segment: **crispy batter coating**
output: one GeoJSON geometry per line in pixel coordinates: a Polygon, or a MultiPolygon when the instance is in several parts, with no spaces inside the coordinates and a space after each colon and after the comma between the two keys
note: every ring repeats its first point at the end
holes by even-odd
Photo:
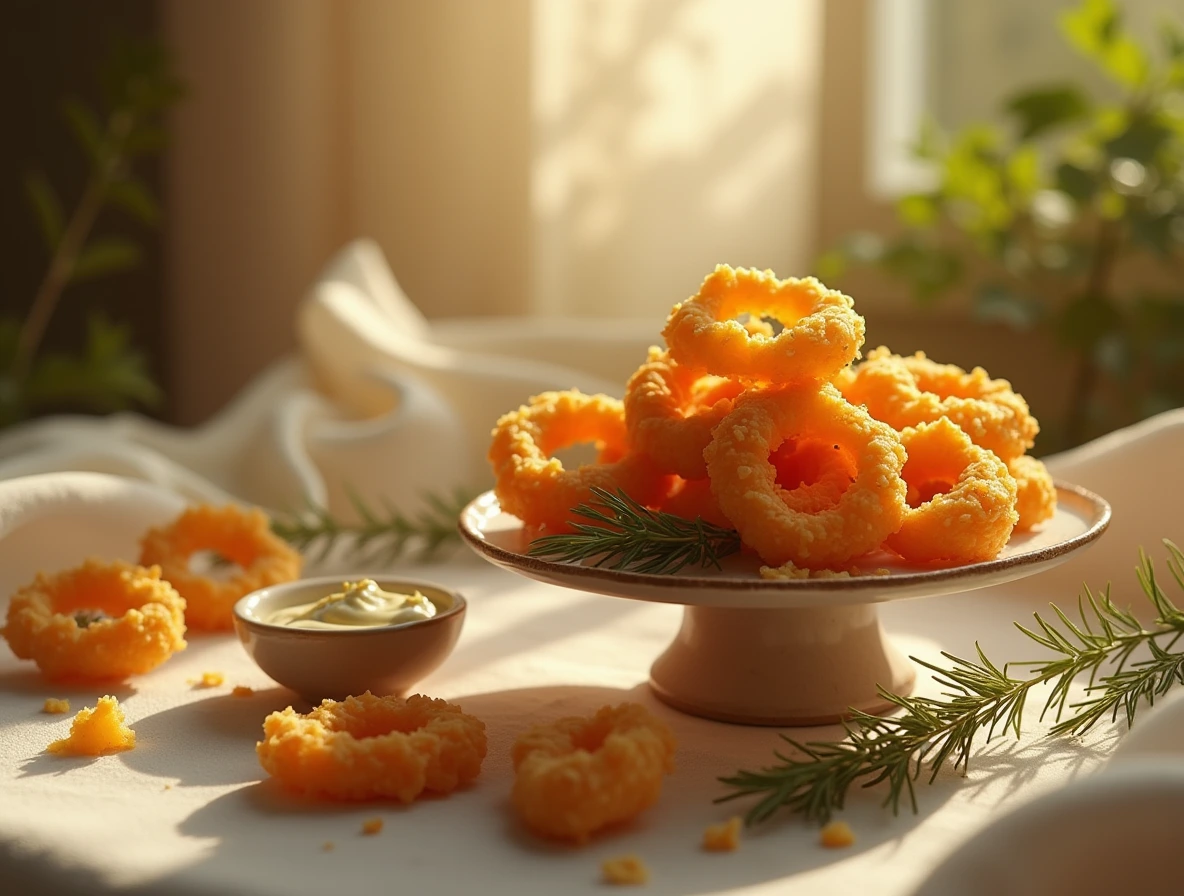
{"type": "Polygon", "coordinates": [[[700,518],[706,522],[728,529],[732,528],[732,524],[723,513],[711,489],[711,484],[708,478],[692,480],[676,479],[669,493],[656,506],[661,511],[692,520],[700,518]]]}
{"type": "Polygon", "coordinates": [[[774,568],[792,562],[796,567],[815,569],[847,565],[852,559],[878,548],[886,536],[899,528],[905,509],[905,486],[900,474],[906,456],[898,435],[890,426],[875,420],[861,408],[848,404],[833,386],[827,384],[777,388],[742,396],[732,413],[722,421],[705,453],[714,492],[723,511],[736,527],[743,541],[755,549],[765,563],[774,568]],[[825,444],[838,445],[855,460],[855,478],[832,505],[821,508],[793,506],[792,493],[777,486],[777,471],[769,457],[785,439],[807,437],[825,444]]]}
{"type": "Polygon", "coordinates": [[[42,712],[49,714],[63,714],[69,712],[71,707],[68,699],[62,698],[46,698],[44,702],[42,712]]]}
{"type": "Polygon", "coordinates": [[[872,416],[899,429],[945,418],[958,425],[976,445],[990,450],[1005,461],[1015,458],[1032,446],[1039,427],[1022,396],[1014,392],[1007,380],[993,379],[979,366],[968,373],[957,366],[934,363],[922,352],[906,357],[894,355],[883,345],[869,352],[864,362],[839,374],[834,380],[849,402],[864,405],[872,416]]]}
{"type": "Polygon", "coordinates": [[[854,832],[846,821],[834,820],[823,826],[820,831],[820,844],[828,849],[845,848],[854,844],[855,840],[854,832]]]}
{"type": "Polygon", "coordinates": [[[366,693],[339,701],[325,700],[305,716],[290,708],[269,714],[263,723],[264,739],[256,745],[257,754],[264,769],[291,790],[313,796],[342,800],[394,798],[408,804],[424,792],[449,793],[478,776],[486,751],[485,724],[449,702],[420,695],[403,698],[366,693]]]}
{"type": "Polygon", "coordinates": [[[96,756],[135,748],[135,732],[124,724],[125,718],[117,699],[112,696],[104,696],[99,698],[94,708],[83,707],[72,721],[68,737],[51,742],[47,747],[47,752],[65,756],[96,756]]]}
{"type": "Polygon", "coordinates": [[[602,828],[629,820],[656,802],[660,794],[663,775],[672,771],[676,741],[666,725],[639,704],[623,703],[617,706],[604,706],[591,717],[567,717],[528,730],[518,737],[511,751],[515,777],[511,801],[528,828],[544,837],[583,842],[602,828]]]}
{"type": "Polygon", "coordinates": [[[642,504],[652,504],[669,489],[671,478],[663,474],[648,456],[628,451],[623,403],[606,395],[588,395],[575,390],[541,393],[516,410],[502,416],[496,424],[488,456],[495,476],[495,492],[503,509],[530,526],[565,531],[573,519],[570,509],[591,499],[593,486],[613,492],[622,490],[642,504]],[[599,461],[567,471],[560,460],[552,456],[557,450],[581,443],[595,443],[599,461]]]}
{"type": "Polygon", "coordinates": [[[160,567],[145,568],[120,562],[105,562],[91,557],[80,566],[51,576],[39,572],[33,583],[18,590],[10,602],[3,634],[17,658],[34,660],[44,675],[51,680],[76,679],[117,680],[152,670],[185,646],[185,601],[167,581],[162,580],[160,567]]]}
{"type": "Polygon", "coordinates": [[[1023,455],[1008,462],[1008,468],[1017,484],[1017,494],[1016,507],[1019,519],[1014,530],[1022,532],[1030,530],[1049,519],[1055,514],[1057,503],[1057,494],[1052,478],[1042,461],[1027,455],[1023,455]]]}
{"type": "Polygon", "coordinates": [[[193,630],[230,630],[233,626],[232,610],[236,601],[247,594],[264,587],[299,578],[302,562],[300,554],[271,532],[269,518],[260,510],[229,505],[222,507],[203,505],[188,508],[169,525],[150,529],[141,540],[141,564],[159,564],[165,577],[187,601],[186,623],[193,630]],[[226,580],[219,580],[191,571],[189,563],[193,555],[202,551],[213,551],[240,567],[240,571],[226,580]]]}
{"type": "Polygon", "coordinates": [[[1016,485],[1005,464],[991,452],[974,444],[959,427],[945,418],[902,431],[902,440],[909,455],[902,474],[909,487],[910,506],[898,531],[887,538],[886,545],[907,560],[919,562],[942,560],[960,562],[975,562],[993,559],[1004,547],[1018,518],[1016,511],[1016,485]]]}
{"type": "Polygon", "coordinates": [[[668,353],[651,346],[647,359],[630,378],[627,384],[624,402],[626,429],[631,450],[649,455],[662,470],[689,480],[703,479],[707,474],[703,450],[710,441],[712,430],[732,408],[732,400],[740,390],[738,385],[673,362],[668,353]]]}
{"type": "Polygon", "coordinates": [[[864,322],[848,296],[827,288],[814,278],[780,280],[771,272],[719,265],[706,277],[695,297],[674,306],[663,331],[671,355],[678,363],[714,374],[748,381],[783,384],[807,381],[827,380],[857,357],[864,338],[864,322]],[[776,318],[784,327],[775,337],[735,320],[743,313],[776,318]]]}

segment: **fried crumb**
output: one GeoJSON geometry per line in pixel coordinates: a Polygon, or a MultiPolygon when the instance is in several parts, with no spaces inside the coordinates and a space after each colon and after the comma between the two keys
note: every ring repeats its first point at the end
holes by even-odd
{"type": "Polygon", "coordinates": [[[235,697],[248,697],[254,695],[254,689],[248,686],[240,685],[235,685],[230,694],[235,697]]]}
{"type": "Polygon", "coordinates": [[[322,845],[322,851],[327,852],[332,852],[335,848],[335,843],[332,841],[325,841],[322,845]]]}
{"type": "Polygon", "coordinates": [[[827,848],[845,848],[851,846],[855,841],[855,837],[849,825],[843,821],[832,821],[824,826],[820,832],[820,844],[827,848]]]}
{"type": "Polygon", "coordinates": [[[70,711],[70,703],[68,699],[60,698],[46,698],[41,712],[51,714],[62,714],[70,711]]]}
{"type": "Polygon", "coordinates": [[[365,835],[374,835],[380,833],[384,826],[384,821],[380,818],[372,818],[363,822],[362,827],[362,833],[365,835]]]}
{"type": "Polygon", "coordinates": [[[167,784],[164,784],[162,789],[165,791],[171,790],[173,788],[173,784],[169,783],[165,783],[167,784]]]}
{"type": "Polygon", "coordinates": [[[707,827],[704,832],[702,846],[705,851],[734,851],[739,847],[740,833],[742,822],[740,816],[733,816],[725,822],[707,827]]]}
{"type": "Polygon", "coordinates": [[[125,724],[124,714],[116,697],[104,696],[98,699],[94,708],[87,707],[80,710],[72,721],[68,737],[54,741],[47,746],[47,752],[68,756],[94,756],[135,748],[135,732],[125,724]]]}
{"type": "Polygon", "coordinates": [[[631,854],[605,860],[601,866],[602,875],[605,882],[614,885],[645,885],[649,879],[649,872],[638,856],[631,854]]]}
{"type": "Polygon", "coordinates": [[[223,685],[225,680],[223,673],[207,671],[202,673],[199,679],[191,679],[187,682],[197,688],[206,688],[217,687],[223,685]]]}

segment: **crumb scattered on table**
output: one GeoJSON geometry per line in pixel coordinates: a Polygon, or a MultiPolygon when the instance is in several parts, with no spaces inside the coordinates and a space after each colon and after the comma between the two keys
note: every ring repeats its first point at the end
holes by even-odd
{"type": "Polygon", "coordinates": [[[225,678],[223,673],[215,671],[203,672],[199,679],[191,679],[189,683],[198,688],[208,688],[220,686],[224,684],[225,678]]]}
{"type": "Polygon", "coordinates": [[[602,875],[605,882],[614,885],[645,885],[649,879],[649,872],[638,856],[631,854],[605,860],[601,866],[602,875]]]}
{"type": "Polygon", "coordinates": [[[363,822],[362,827],[362,833],[365,835],[374,835],[380,833],[384,826],[384,822],[382,818],[372,818],[363,822]]]}
{"type": "Polygon", "coordinates": [[[843,821],[832,821],[824,826],[820,832],[820,844],[827,848],[843,848],[851,846],[855,841],[854,833],[848,824],[843,821]]]}
{"type": "Polygon", "coordinates": [[[60,698],[47,698],[44,702],[42,712],[50,714],[60,714],[70,712],[70,703],[68,699],[60,698]]]}
{"type": "Polygon", "coordinates": [[[124,724],[124,715],[116,697],[104,696],[98,699],[94,708],[82,708],[72,721],[69,735],[65,738],[53,741],[47,747],[47,752],[70,756],[94,756],[134,748],[136,740],[134,732],[124,724]]]}
{"type": "Polygon", "coordinates": [[[702,845],[704,850],[711,851],[735,851],[739,846],[742,821],[739,816],[733,816],[725,822],[707,827],[704,832],[702,845]]]}
{"type": "Polygon", "coordinates": [[[332,841],[325,841],[322,845],[322,851],[329,852],[333,851],[335,848],[335,843],[332,841]]]}
{"type": "Polygon", "coordinates": [[[235,685],[230,694],[235,697],[246,697],[254,695],[254,689],[248,686],[240,685],[235,685]]]}

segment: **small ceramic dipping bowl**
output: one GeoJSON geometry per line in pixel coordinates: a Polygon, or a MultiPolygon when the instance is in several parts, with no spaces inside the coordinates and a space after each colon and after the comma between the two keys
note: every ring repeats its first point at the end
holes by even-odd
{"type": "Polygon", "coordinates": [[[437,614],[429,619],[381,627],[323,630],[297,628],[265,622],[278,610],[319,599],[340,589],[349,576],[299,580],[261,589],[243,597],[234,607],[234,625],[245,650],[267,675],[315,704],[325,698],[339,699],[369,691],[377,695],[406,695],[449,656],[461,634],[467,603],[459,593],[432,583],[388,577],[372,577],[384,591],[408,593],[418,590],[437,606],[437,614]]]}

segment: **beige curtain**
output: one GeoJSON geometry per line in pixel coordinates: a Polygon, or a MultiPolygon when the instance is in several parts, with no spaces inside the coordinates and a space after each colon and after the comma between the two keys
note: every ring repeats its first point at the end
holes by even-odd
{"type": "Polygon", "coordinates": [[[719,260],[801,273],[814,252],[817,104],[822,6],[819,0],[442,0],[165,0],[166,32],[192,93],[177,115],[168,172],[171,383],[180,422],[197,422],[216,410],[266,364],[294,348],[293,309],[320,266],[345,241],[361,235],[377,240],[406,293],[429,317],[519,314],[644,317],[656,321],[719,260]]]}

